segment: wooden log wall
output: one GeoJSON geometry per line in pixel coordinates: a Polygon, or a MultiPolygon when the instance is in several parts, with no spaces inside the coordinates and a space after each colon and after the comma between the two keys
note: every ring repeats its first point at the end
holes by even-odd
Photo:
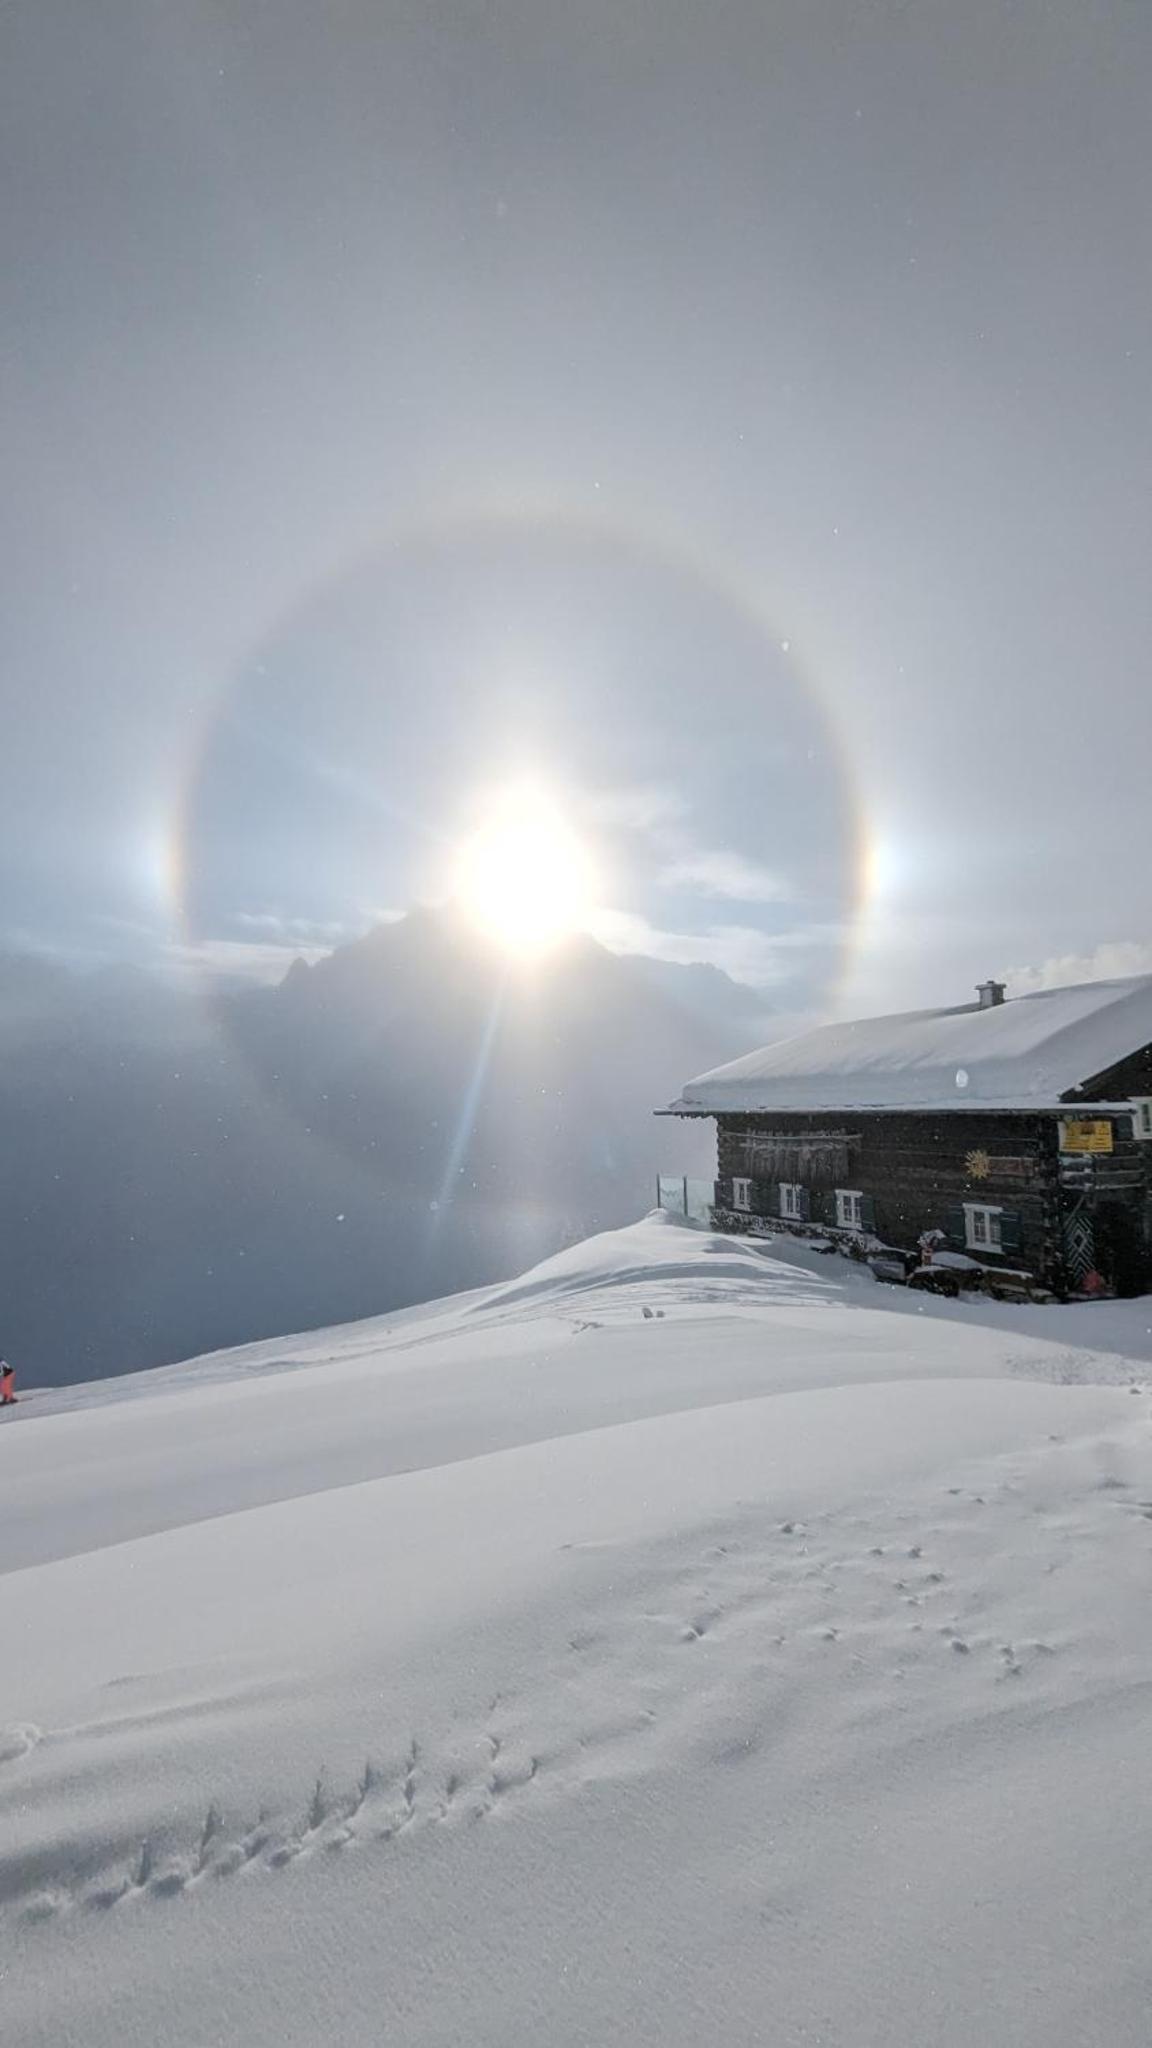
{"type": "Polygon", "coordinates": [[[778,1182],[798,1182],[808,1190],[812,1222],[836,1226],[835,1189],[859,1189],[872,1201],[871,1229],[883,1242],[913,1250],[923,1231],[948,1230],[951,1248],[965,1249],[956,1213],[966,1201],[1000,1207],[1013,1222],[1001,1263],[1022,1266],[1049,1281],[1057,1280],[1061,1252],[1059,1176],[1055,1118],[973,1113],[824,1116],[812,1112],[718,1117],[718,1202],[730,1206],[734,1176],[752,1179],[753,1207],[765,1215],[779,1215],[778,1182]]]}

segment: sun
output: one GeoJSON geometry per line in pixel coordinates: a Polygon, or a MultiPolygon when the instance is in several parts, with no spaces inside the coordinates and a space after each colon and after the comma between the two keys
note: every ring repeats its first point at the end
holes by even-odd
{"type": "Polygon", "coordinates": [[[526,955],[542,952],[585,924],[593,910],[593,870],[587,851],[548,793],[532,785],[517,785],[504,790],[488,803],[481,826],[459,851],[454,894],[475,923],[498,939],[509,951],[526,955]]]}

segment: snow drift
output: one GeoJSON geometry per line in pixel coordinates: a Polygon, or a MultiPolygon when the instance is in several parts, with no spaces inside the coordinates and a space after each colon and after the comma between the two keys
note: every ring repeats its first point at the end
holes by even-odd
{"type": "Polygon", "coordinates": [[[513,1284],[405,1314],[29,1400],[0,1427],[0,1813],[0,1985],[7,2043],[421,2043],[656,2042],[1142,2044],[1146,2037],[1147,1709],[1152,1653],[1144,1616],[1152,1529],[1147,1303],[1062,1314],[1060,1344],[1025,1310],[982,1322],[928,1302],[886,1307],[857,1277],[653,1219],[566,1252],[513,1284]]]}

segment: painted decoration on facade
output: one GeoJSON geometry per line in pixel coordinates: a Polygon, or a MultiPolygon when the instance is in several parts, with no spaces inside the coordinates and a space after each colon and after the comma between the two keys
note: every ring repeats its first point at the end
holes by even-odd
{"type": "Polygon", "coordinates": [[[785,1134],[751,1132],[736,1134],[741,1171],[753,1178],[806,1184],[812,1181],[833,1182],[847,1180],[849,1172],[849,1135],[840,1133],[807,1133],[785,1134]]]}
{"type": "Polygon", "coordinates": [[[1077,1290],[1083,1290],[1089,1274],[1094,1270],[1095,1255],[1093,1222],[1083,1210],[1073,1212],[1065,1219],[1063,1227],[1065,1257],[1071,1282],[1077,1290]]]}
{"type": "Polygon", "coordinates": [[[975,1181],[991,1179],[1026,1179],[1032,1171],[1033,1163],[1029,1158],[1022,1156],[993,1155],[983,1149],[975,1149],[967,1153],[965,1160],[965,1170],[969,1179],[975,1181]]]}
{"type": "Polygon", "coordinates": [[[1079,1154],[1110,1154],[1113,1150],[1113,1127],[1111,1121],[1104,1119],[1072,1119],[1061,1121],[1059,1125],[1059,1148],[1061,1152],[1079,1154]]]}

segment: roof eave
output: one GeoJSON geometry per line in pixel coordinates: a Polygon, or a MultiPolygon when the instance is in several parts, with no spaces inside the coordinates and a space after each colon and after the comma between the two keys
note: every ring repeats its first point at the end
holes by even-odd
{"type": "Polygon", "coordinates": [[[958,1103],[933,1103],[883,1104],[852,1102],[810,1104],[736,1103],[709,1106],[678,1104],[653,1113],[659,1115],[694,1116],[764,1115],[779,1116],[868,1116],[981,1114],[1002,1116],[1051,1115],[1131,1114],[1134,1108],[1131,1099],[1101,1102],[1086,1100],[1071,1102],[1059,1098],[1055,1101],[982,1102],[974,1100],[958,1103]]]}

